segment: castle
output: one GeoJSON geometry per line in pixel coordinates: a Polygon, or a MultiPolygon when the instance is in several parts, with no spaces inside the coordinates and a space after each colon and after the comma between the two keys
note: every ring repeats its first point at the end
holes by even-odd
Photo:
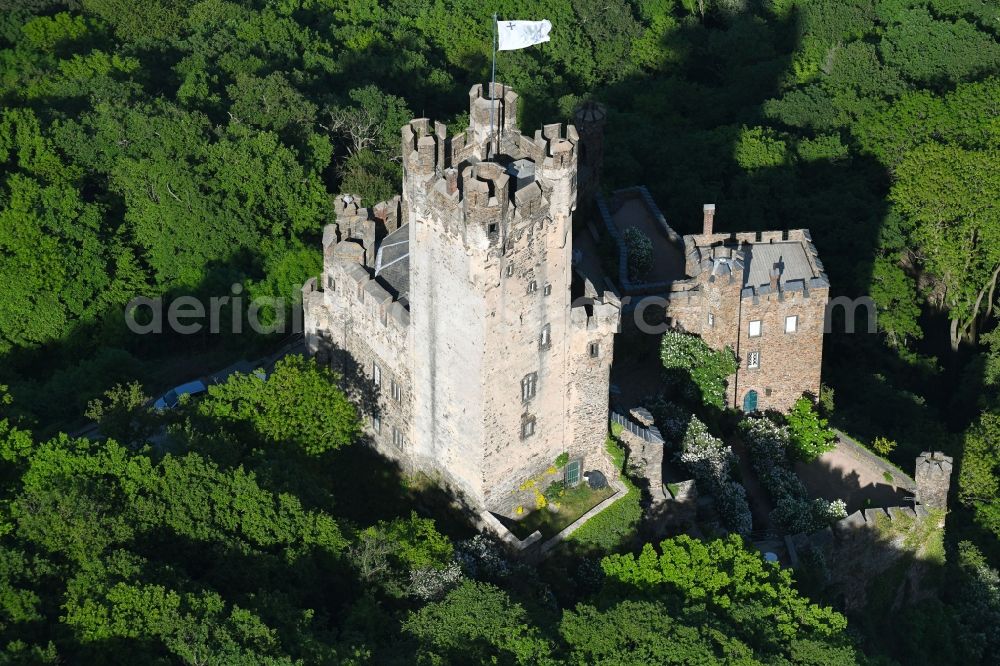
{"type": "Polygon", "coordinates": [[[750,411],[767,408],[788,409],[803,392],[818,394],[824,318],[828,283],[807,231],[728,234],[713,232],[714,206],[706,206],[703,233],[679,238],[658,213],[663,239],[655,261],[675,266],[665,282],[653,285],[632,284],[623,271],[618,286],[592,270],[583,248],[574,252],[573,216],[579,199],[595,198],[625,257],[625,248],[598,190],[602,158],[604,109],[592,103],[577,111],[574,125],[548,124],[529,138],[517,127],[517,93],[497,84],[471,88],[469,128],[449,138],[444,124],[416,118],[402,128],[403,195],[366,209],[354,196],[342,195],[335,202],[336,222],[323,230],[324,272],[303,287],[307,349],[347,377],[357,377],[368,390],[357,396],[375,447],[410,471],[426,471],[477,508],[509,515],[526,483],[565,459],[564,478],[572,486],[590,469],[615,474],[605,452],[613,345],[626,296],[658,294],[664,299],[667,324],[702,336],[713,348],[731,347],[740,359],[740,370],[729,381],[728,405],[750,411]]]}
{"type": "Polygon", "coordinates": [[[584,141],[575,126],[547,125],[529,138],[517,129],[517,94],[498,84],[490,88],[477,85],[470,90],[470,126],[451,138],[443,124],[417,118],[402,128],[403,196],[365,210],[350,196],[337,197],[337,223],[324,229],[324,273],[304,286],[305,332],[310,353],[324,355],[343,373],[360,372],[375,390],[365,404],[367,430],[378,449],[410,470],[427,470],[476,507],[507,513],[522,483],[548,469],[562,456],[567,483],[578,483],[587,469],[610,471],[604,448],[608,415],[609,376],[620,307],[617,296],[573,272],[572,221],[577,199],[578,159],[584,141]]]}

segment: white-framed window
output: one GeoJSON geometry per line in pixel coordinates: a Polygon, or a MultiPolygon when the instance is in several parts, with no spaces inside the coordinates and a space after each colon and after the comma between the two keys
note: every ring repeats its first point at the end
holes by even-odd
{"type": "Polygon", "coordinates": [[[747,360],[747,367],[751,369],[760,368],[760,351],[753,351],[748,353],[747,360]]]}
{"type": "Polygon", "coordinates": [[[521,383],[522,393],[522,401],[526,402],[535,397],[537,389],[537,373],[530,373],[523,378],[521,383]]]}
{"type": "Polygon", "coordinates": [[[381,385],[381,369],[377,363],[373,363],[373,381],[375,386],[377,387],[381,385]]]}
{"type": "Polygon", "coordinates": [[[552,289],[552,288],[551,284],[545,284],[543,288],[543,296],[547,296],[551,295],[552,289]]]}
{"type": "Polygon", "coordinates": [[[797,331],[797,321],[798,317],[795,315],[785,316],[785,333],[793,333],[797,331]]]}
{"type": "Polygon", "coordinates": [[[522,419],[521,432],[522,439],[530,437],[535,433],[536,420],[534,416],[525,415],[522,419]]]}
{"type": "Polygon", "coordinates": [[[710,327],[714,327],[715,323],[715,317],[714,313],[708,313],[707,318],[707,325],[710,327]]]}
{"type": "Polygon", "coordinates": [[[546,349],[550,347],[551,343],[551,335],[550,326],[551,325],[547,324],[543,326],[540,337],[540,346],[542,349],[546,349]]]}
{"type": "Polygon", "coordinates": [[[748,331],[749,337],[757,337],[761,336],[762,332],[762,324],[761,320],[751,320],[749,323],[749,329],[748,331]]]}
{"type": "Polygon", "coordinates": [[[588,346],[588,353],[591,358],[598,358],[600,354],[600,344],[597,342],[591,342],[588,346]]]}
{"type": "Polygon", "coordinates": [[[372,426],[375,433],[380,433],[381,429],[381,420],[380,415],[376,414],[372,414],[372,426]]]}
{"type": "Polygon", "coordinates": [[[397,402],[401,402],[401,387],[394,379],[390,379],[390,390],[392,398],[397,402]]]}
{"type": "Polygon", "coordinates": [[[400,449],[403,447],[404,441],[403,433],[396,428],[394,426],[392,432],[392,437],[393,445],[400,449]]]}

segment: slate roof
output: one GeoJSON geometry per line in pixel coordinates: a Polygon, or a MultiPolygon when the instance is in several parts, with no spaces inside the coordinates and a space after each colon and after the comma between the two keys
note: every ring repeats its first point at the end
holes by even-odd
{"type": "Polygon", "coordinates": [[[385,237],[380,245],[381,259],[381,267],[376,278],[397,300],[408,302],[410,267],[408,237],[409,232],[408,225],[404,225],[385,237]]]}
{"type": "Polygon", "coordinates": [[[755,287],[770,284],[770,270],[777,265],[781,273],[779,279],[781,284],[794,280],[808,280],[814,277],[818,277],[811,266],[803,243],[799,241],[784,241],[769,243],[753,243],[744,247],[744,286],[755,287]]]}

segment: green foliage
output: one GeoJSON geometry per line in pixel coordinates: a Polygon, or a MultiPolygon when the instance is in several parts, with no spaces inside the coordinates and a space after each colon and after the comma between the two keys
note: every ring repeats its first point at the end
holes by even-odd
{"type": "Polygon", "coordinates": [[[989,307],[987,295],[992,291],[1000,271],[1000,219],[996,210],[987,203],[1000,196],[1000,176],[992,166],[1000,157],[998,151],[974,151],[931,143],[918,147],[905,156],[899,166],[891,195],[894,204],[914,223],[913,240],[922,253],[925,268],[934,275],[945,292],[944,298],[952,321],[952,344],[956,347],[975,325],[985,308],[989,307]]]}
{"type": "Polygon", "coordinates": [[[876,437],[872,444],[872,449],[878,454],[883,457],[888,457],[896,447],[897,443],[884,437],[876,437]]]}
{"type": "Polygon", "coordinates": [[[674,617],[667,605],[657,602],[624,600],[605,609],[583,604],[564,612],[559,629],[563,639],[572,648],[567,663],[582,666],[599,663],[612,663],[624,666],[644,666],[648,664],[678,665],[697,663],[719,663],[726,654],[747,656],[752,652],[747,646],[713,629],[691,626],[674,617]]]}
{"type": "Polygon", "coordinates": [[[629,276],[631,280],[639,282],[643,279],[652,267],[653,263],[653,248],[652,241],[640,230],[634,227],[628,227],[624,233],[624,241],[626,246],[629,276]]]}
{"type": "Polygon", "coordinates": [[[815,459],[824,453],[835,448],[834,440],[836,436],[828,427],[827,420],[818,416],[813,400],[803,397],[798,399],[786,417],[787,422],[791,436],[792,451],[797,458],[807,462],[815,459]]]}
{"type": "Polygon", "coordinates": [[[964,436],[963,457],[958,479],[960,500],[973,510],[976,521],[994,534],[1000,536],[1000,415],[992,413],[984,413],[977,422],[971,426],[964,436]]]}
{"type": "Polygon", "coordinates": [[[409,616],[402,624],[403,631],[414,638],[416,663],[424,664],[451,663],[502,663],[531,665],[553,663],[552,646],[529,621],[528,615],[521,605],[511,601],[505,592],[489,584],[467,581],[446,596],[442,601],[429,604],[409,616]]]}
{"type": "Polygon", "coordinates": [[[197,403],[196,412],[200,417],[226,424],[241,434],[252,437],[262,445],[291,446],[309,455],[318,455],[348,445],[360,431],[355,408],[337,385],[337,376],[328,369],[300,356],[288,356],[277,362],[272,373],[264,379],[257,373],[231,375],[225,383],[209,386],[207,397],[197,403]]]}
{"type": "MultiPolygon", "coordinates": [[[[641,490],[623,473],[620,478],[627,490],[626,494],[589,520],[569,536],[568,541],[573,544],[582,547],[585,551],[608,552],[616,551],[630,544],[635,538],[638,525],[642,517],[641,490]]],[[[622,446],[609,437],[605,445],[617,469],[624,472],[625,451],[622,446]]]]}
{"type": "Polygon", "coordinates": [[[668,384],[677,387],[687,399],[699,401],[720,409],[724,406],[726,378],[734,374],[737,368],[736,357],[729,348],[719,351],[712,349],[699,337],[676,331],[669,331],[663,334],[660,349],[660,356],[666,371],[666,380],[668,384]]]}
{"type": "Polygon", "coordinates": [[[124,444],[140,443],[155,430],[155,418],[151,415],[147,405],[150,399],[144,392],[142,386],[137,381],[126,384],[119,384],[106,391],[103,399],[95,399],[89,402],[85,415],[96,423],[104,436],[124,444]]]}
{"type": "Polygon", "coordinates": [[[811,641],[813,646],[838,663],[853,663],[854,655],[843,633],[848,621],[840,614],[812,603],[796,591],[789,571],[765,562],[759,552],[747,549],[740,537],[734,536],[705,543],[684,535],[659,543],[659,550],[647,543],[640,554],[611,555],[603,559],[601,564],[606,576],[603,598],[610,600],[647,599],[679,608],[683,617],[705,608],[713,618],[709,626],[753,646],[762,653],[785,654],[801,641],[811,641]]]}
{"type": "Polygon", "coordinates": [[[760,127],[748,128],[743,126],[736,144],[734,157],[740,167],[749,171],[766,167],[778,167],[786,162],[788,149],[786,143],[779,138],[775,132],[760,127]]]}
{"type": "Polygon", "coordinates": [[[995,72],[1000,63],[1000,44],[993,37],[978,30],[976,26],[962,19],[953,21],[937,20],[926,9],[914,9],[899,14],[897,18],[899,22],[889,26],[882,37],[880,50],[888,65],[899,69],[901,73],[918,83],[942,86],[955,83],[980,74],[995,72]]]}
{"type": "Polygon", "coordinates": [[[557,469],[561,469],[567,465],[569,461],[569,452],[563,452],[556,457],[553,464],[557,469]]]}

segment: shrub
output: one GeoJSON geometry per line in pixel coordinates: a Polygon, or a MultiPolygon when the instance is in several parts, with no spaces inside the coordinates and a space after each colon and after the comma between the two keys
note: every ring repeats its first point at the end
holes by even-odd
{"type": "Polygon", "coordinates": [[[791,533],[815,531],[847,516],[846,506],[840,499],[832,502],[822,499],[809,499],[807,490],[789,465],[788,450],[794,446],[789,427],[779,425],[767,418],[746,417],[739,425],[749,451],[754,469],[776,505],[770,517],[779,528],[791,533]]]}
{"type": "Polygon", "coordinates": [[[752,528],[752,517],[743,487],[732,479],[732,472],[736,465],[736,456],[730,447],[724,445],[722,441],[710,434],[706,425],[692,415],[687,419],[687,426],[681,439],[681,451],[679,459],[702,487],[712,493],[716,501],[716,507],[723,521],[730,530],[742,534],[748,534],[752,528]]]}
{"type": "Polygon", "coordinates": [[[792,452],[795,457],[804,461],[814,460],[824,453],[834,449],[835,434],[827,427],[828,422],[817,414],[813,403],[809,398],[803,397],[798,399],[786,418],[791,436],[792,452]]]}
{"type": "Polygon", "coordinates": [[[896,442],[880,436],[875,438],[872,445],[872,449],[878,454],[883,457],[887,457],[897,446],[896,442]]]}
{"type": "Polygon", "coordinates": [[[646,234],[633,226],[624,231],[624,241],[626,246],[629,276],[631,280],[639,281],[649,272],[653,264],[653,244],[646,234]]]}
{"type": "Polygon", "coordinates": [[[735,354],[728,347],[720,351],[712,349],[700,337],[676,331],[666,331],[661,341],[661,360],[667,372],[666,382],[677,387],[686,398],[722,409],[724,405],[726,378],[736,372],[737,364],[735,354]]]}

